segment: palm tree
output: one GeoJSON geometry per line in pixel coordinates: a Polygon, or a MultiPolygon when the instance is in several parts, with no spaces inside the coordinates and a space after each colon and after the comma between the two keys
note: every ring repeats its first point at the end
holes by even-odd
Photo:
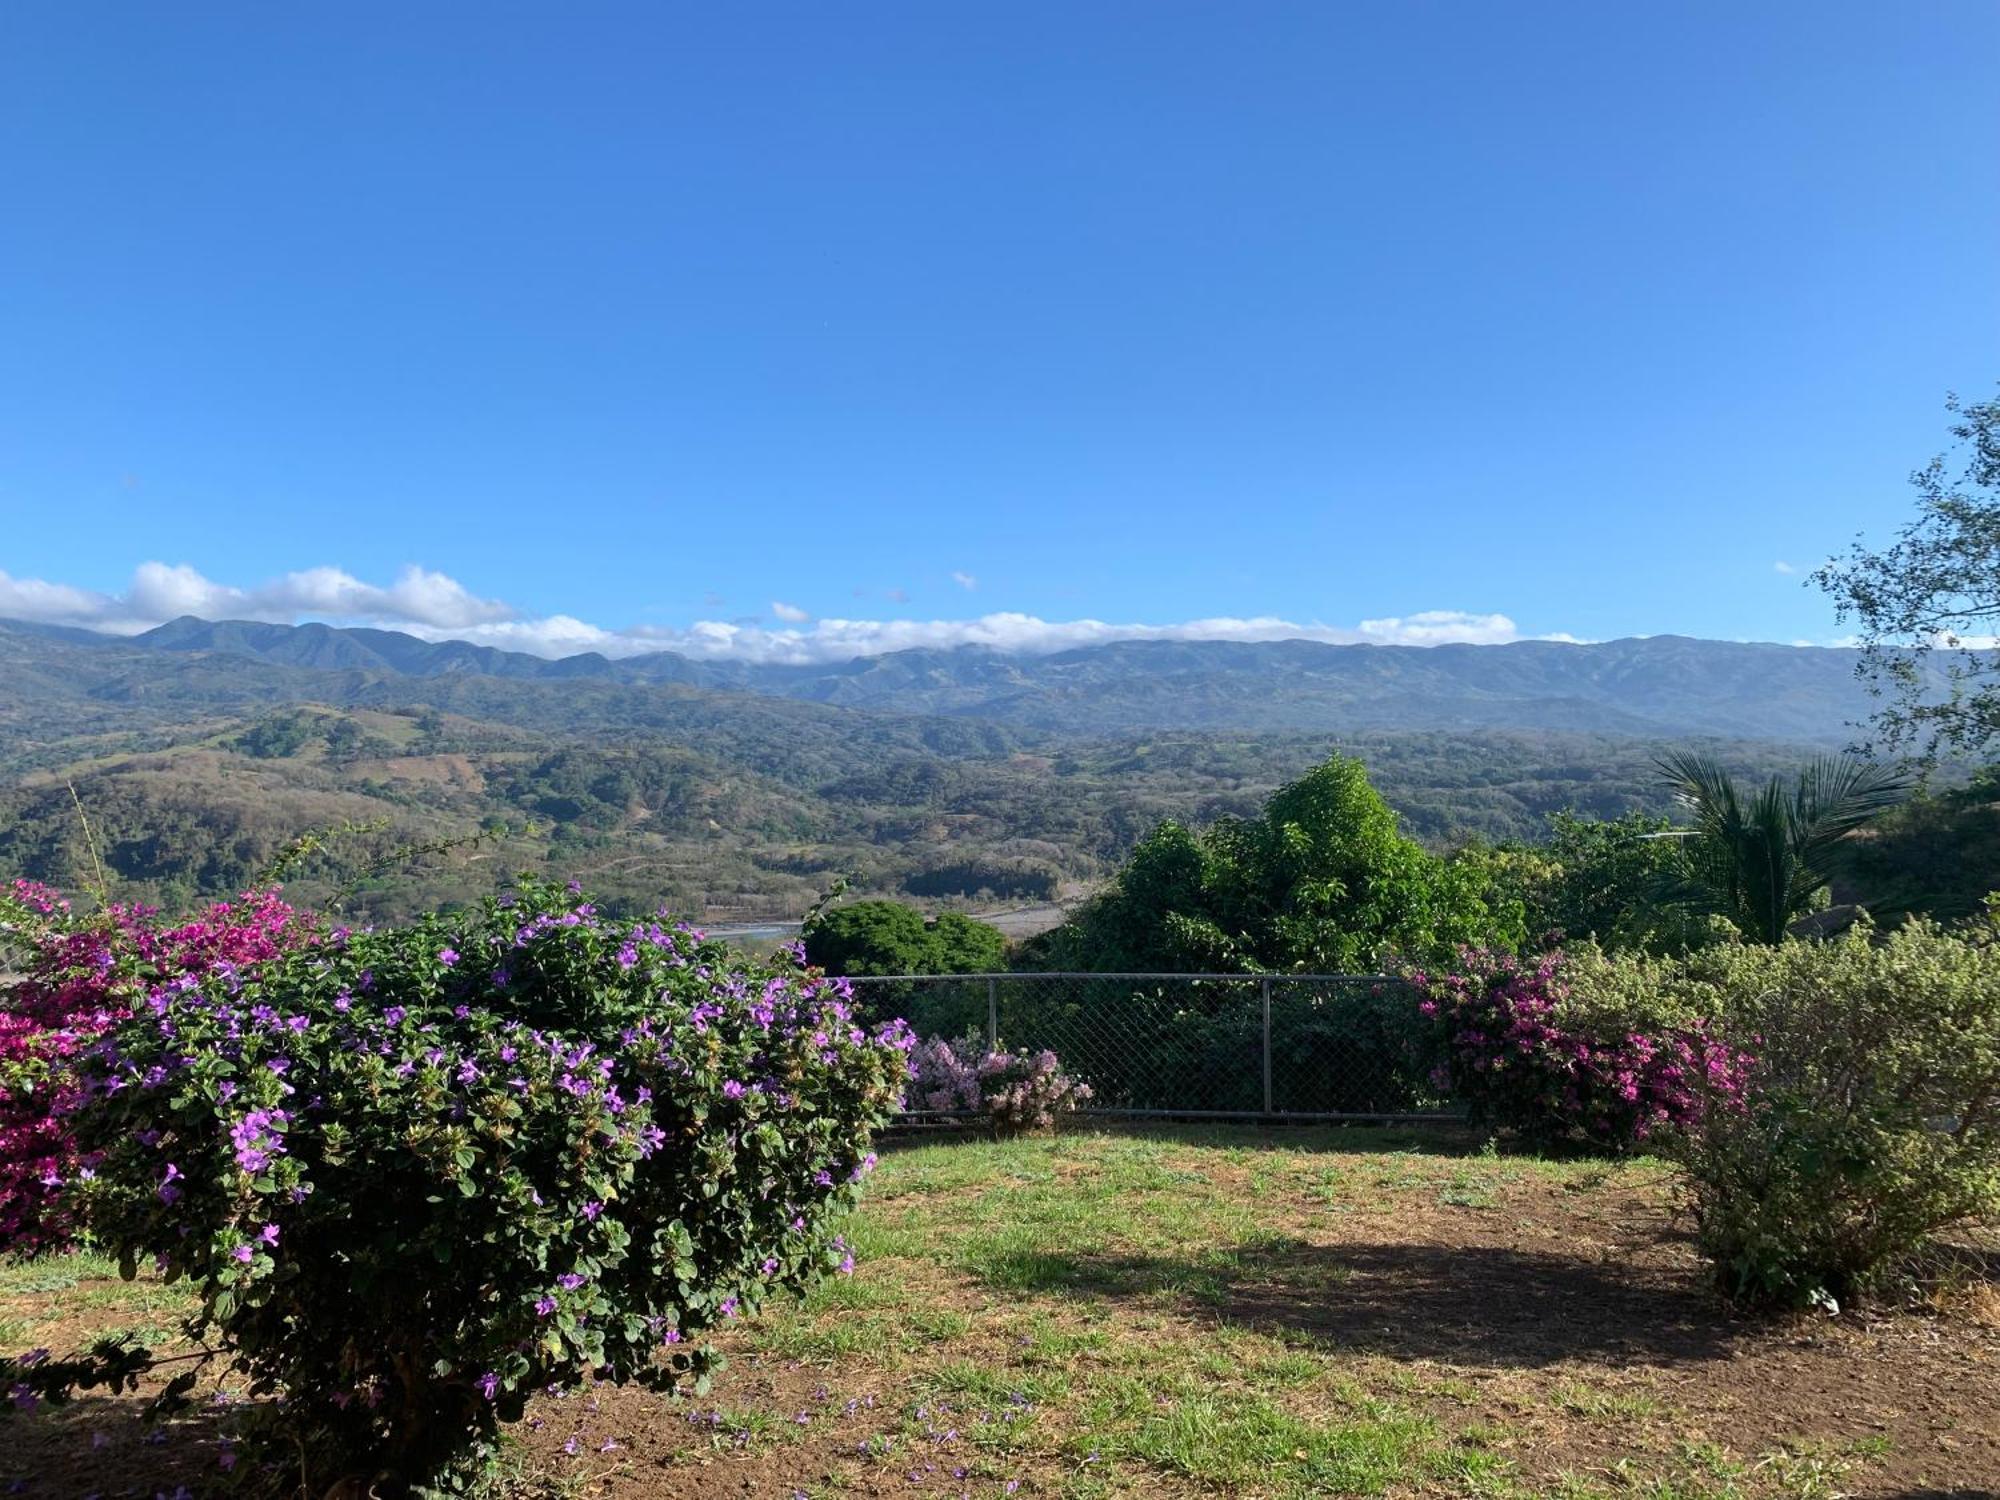
{"type": "Polygon", "coordinates": [[[1788,790],[1776,775],[1759,791],[1742,793],[1713,757],[1693,752],[1674,752],[1657,760],[1678,804],[1692,816],[1694,826],[1684,834],[1678,872],[1660,894],[1661,903],[1722,915],[1750,941],[1777,945],[1832,880],[1837,849],[1848,835],[1902,801],[1914,785],[1908,774],[1841,756],[1824,756],[1806,767],[1788,790]]]}

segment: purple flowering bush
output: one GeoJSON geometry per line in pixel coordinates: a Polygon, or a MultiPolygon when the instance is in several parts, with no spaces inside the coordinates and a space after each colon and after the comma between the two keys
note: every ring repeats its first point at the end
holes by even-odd
{"type": "Polygon", "coordinates": [[[904,1108],[914,1112],[967,1113],[983,1110],[977,1061],[983,1048],[971,1038],[955,1043],[940,1037],[919,1040],[910,1052],[910,1081],[905,1093],[904,1108]]]}
{"type": "Polygon", "coordinates": [[[1051,1128],[1059,1116],[1078,1109],[1091,1098],[1091,1088],[1063,1073],[1054,1052],[1046,1050],[1033,1053],[993,1052],[981,1060],[979,1067],[980,1088],[995,1131],[1004,1135],[1051,1128]]]}
{"type": "Polygon", "coordinates": [[[1572,957],[1556,951],[1526,961],[1504,952],[1467,948],[1450,972],[1414,971],[1408,976],[1419,992],[1419,1011],[1437,1026],[1432,1082],[1466,1105],[1477,1123],[1511,1129],[1540,1144],[1581,1143],[1613,1150],[1633,1149],[1661,1130],[1690,1127],[1712,1106],[1740,1106],[1748,1057],[1714,1036],[1709,1021],[1697,1014],[1664,1015],[1658,1007],[1587,1004],[1572,993],[1572,957]]]}
{"type": "Polygon", "coordinates": [[[526,883],[475,911],[327,941],[247,974],[189,973],[156,988],[83,1064],[85,1099],[71,1125],[93,1174],[74,1191],[93,1235],[131,1271],[144,1261],[194,1285],[202,1302],[188,1332],[247,1370],[263,1403],[249,1436],[265,1463],[316,1493],[347,1479],[374,1493],[455,1493],[479,1482],[500,1423],[518,1418],[530,1393],[599,1377],[666,1388],[702,1383],[712,1362],[703,1333],[852,1263],[836,1224],[873,1162],[868,1133],[898,1105],[911,1039],[900,1022],[871,1032],[855,1023],[846,984],[802,968],[791,952],[759,964],[682,926],[609,922],[571,890],[526,883]]]}
{"type": "Polygon", "coordinates": [[[912,1050],[906,1109],[945,1113],[984,1112],[998,1134],[1015,1134],[1052,1127],[1060,1115],[1077,1110],[1092,1097],[1090,1087],[1064,1073],[1054,1052],[1046,1050],[1033,1053],[986,1049],[976,1037],[953,1042],[941,1038],[922,1041],[912,1050]]]}

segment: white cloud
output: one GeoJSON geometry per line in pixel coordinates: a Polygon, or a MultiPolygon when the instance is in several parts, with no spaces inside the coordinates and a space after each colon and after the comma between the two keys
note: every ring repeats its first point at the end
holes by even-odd
{"type": "Polygon", "coordinates": [[[975,591],[978,585],[978,581],[976,577],[964,571],[953,571],[950,575],[952,581],[962,589],[969,591],[975,591]]]}
{"type": "Polygon", "coordinates": [[[405,567],[389,587],[369,585],[334,567],[314,567],[247,590],[215,583],[189,566],[147,562],[136,569],[125,593],[114,595],[0,574],[0,616],[82,626],[118,633],[134,633],[182,615],[281,622],[312,617],[453,629],[490,625],[513,618],[515,611],[503,604],[476,598],[449,576],[414,566],[405,567]]]}
{"type": "Polygon", "coordinates": [[[1359,628],[1364,637],[1392,644],[1502,643],[1520,638],[1515,622],[1502,614],[1471,614],[1455,611],[1426,611],[1414,615],[1362,621],[1359,628]]]}
{"type": "Polygon", "coordinates": [[[110,596],[84,589],[32,579],[16,579],[0,570],[0,617],[47,623],[94,626],[105,620],[116,607],[116,601],[110,596]]]}
{"type": "Polygon", "coordinates": [[[249,589],[214,582],[189,566],[150,562],[138,568],[122,594],[0,574],[0,616],[131,635],[185,614],[289,623],[306,619],[398,629],[431,640],[460,639],[553,658],[592,650],[616,657],[666,649],[700,659],[784,663],[830,662],[906,649],[980,646],[1007,653],[1044,654],[1119,641],[1143,640],[1252,642],[1285,640],[1425,646],[1449,643],[1497,644],[1524,638],[1508,615],[1439,610],[1366,620],[1352,627],[1292,621],[1272,616],[1210,618],[1171,623],[1120,623],[1089,619],[1052,621],[1024,613],[996,612],[969,619],[812,619],[804,609],[773,600],[774,627],[755,617],[698,620],[683,626],[638,625],[614,630],[567,615],[528,617],[502,602],[479,598],[447,575],[411,566],[387,586],[369,585],[334,567],[313,567],[249,589]]]}
{"type": "Polygon", "coordinates": [[[1779,560],[1773,563],[1774,571],[1779,574],[1789,576],[1794,574],[1798,571],[1793,564],[1783,560],[1779,560]]]}

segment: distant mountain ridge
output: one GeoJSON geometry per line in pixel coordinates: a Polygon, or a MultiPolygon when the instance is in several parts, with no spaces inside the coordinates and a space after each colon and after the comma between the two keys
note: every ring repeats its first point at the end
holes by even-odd
{"type": "Polygon", "coordinates": [[[554,660],[461,641],[432,642],[394,631],[309,624],[295,626],[183,617],[131,638],[6,622],[16,669],[33,671],[37,637],[73,650],[226,658],[362,681],[453,678],[748,694],[893,715],[971,719],[1045,732],[1096,734],[1173,730],[1309,731],[1416,730],[1555,730],[1644,737],[1710,735],[1831,744],[1845,741],[1872,704],[1855,675],[1857,651],[1652,636],[1585,645],[1532,641],[1500,645],[1402,646],[1275,642],[1123,641],[1040,656],[1011,655],[980,647],[907,650],[831,664],[781,665],[697,660],[666,651],[614,660],[591,652],[554,660]]]}

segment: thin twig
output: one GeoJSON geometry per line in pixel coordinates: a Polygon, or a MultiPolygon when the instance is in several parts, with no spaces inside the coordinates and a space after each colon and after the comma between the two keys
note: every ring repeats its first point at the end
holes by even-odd
{"type": "Polygon", "coordinates": [[[110,903],[109,890],[94,834],[79,795],[72,781],[66,778],[65,785],[70,795],[82,828],[95,873],[95,884],[93,891],[101,906],[108,907],[110,903]]]}

